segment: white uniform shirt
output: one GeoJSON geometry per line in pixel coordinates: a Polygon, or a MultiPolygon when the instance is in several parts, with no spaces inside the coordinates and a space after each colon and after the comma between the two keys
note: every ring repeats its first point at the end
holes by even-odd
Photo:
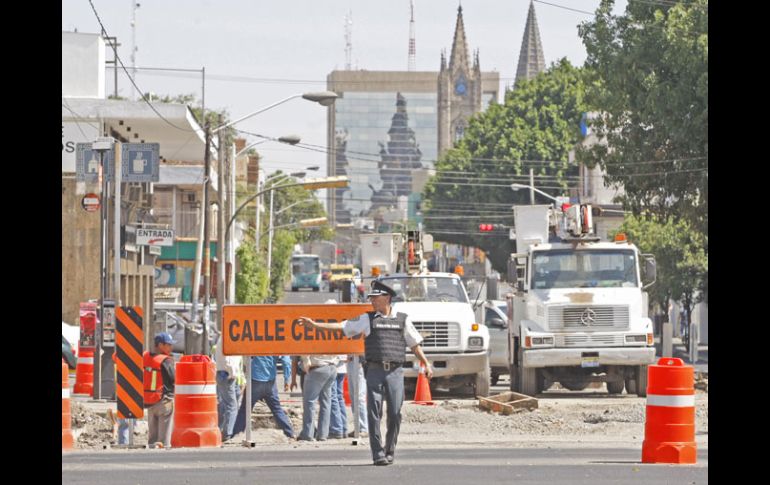
{"type": "MultiPolygon", "coordinates": [[[[370,319],[367,312],[353,319],[347,320],[343,322],[343,332],[346,336],[351,337],[362,333],[365,337],[369,335],[371,330],[370,325],[370,319]]],[[[404,335],[407,345],[410,349],[417,345],[421,344],[423,340],[422,336],[418,333],[412,322],[411,318],[407,315],[404,328],[404,335]]],[[[396,318],[396,313],[391,306],[391,313],[385,318],[396,318]]],[[[373,316],[385,316],[378,312],[373,316]]]]}

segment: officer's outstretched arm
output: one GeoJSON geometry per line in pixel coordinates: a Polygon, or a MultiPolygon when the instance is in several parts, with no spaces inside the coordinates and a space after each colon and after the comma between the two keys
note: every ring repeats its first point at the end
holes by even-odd
{"type": "Polygon", "coordinates": [[[322,323],[316,322],[311,319],[307,317],[299,317],[298,322],[301,325],[309,325],[315,328],[319,328],[329,330],[342,330],[344,325],[340,322],[324,322],[322,323]]]}

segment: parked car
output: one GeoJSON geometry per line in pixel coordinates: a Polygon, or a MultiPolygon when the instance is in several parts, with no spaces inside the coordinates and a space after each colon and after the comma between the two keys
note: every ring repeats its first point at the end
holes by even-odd
{"type": "Polygon", "coordinates": [[[71,348],[74,355],[77,356],[79,348],[80,334],[80,327],[66,323],[67,322],[62,321],[62,335],[66,338],[69,343],[71,348]]]}
{"type": "Polygon", "coordinates": [[[72,348],[68,340],[62,334],[62,357],[67,364],[70,369],[76,369],[77,365],[77,361],[73,353],[72,348]]]}
{"type": "Polygon", "coordinates": [[[486,300],[476,310],[477,318],[488,328],[490,337],[489,355],[490,359],[491,375],[491,384],[496,385],[501,374],[509,375],[508,343],[509,337],[508,329],[507,306],[507,302],[503,300],[486,300]]]}

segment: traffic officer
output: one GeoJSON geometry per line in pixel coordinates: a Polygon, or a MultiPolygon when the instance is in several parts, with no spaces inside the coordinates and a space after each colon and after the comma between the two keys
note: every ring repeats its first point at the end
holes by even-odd
{"type": "Polygon", "coordinates": [[[174,406],[175,377],[174,360],[171,355],[174,341],[167,332],[157,333],[154,339],[155,347],[153,352],[145,351],[143,355],[143,362],[144,374],[143,378],[144,392],[144,406],[148,408],[147,416],[148,422],[148,444],[152,447],[170,447],[174,406]]]}
{"type": "Polygon", "coordinates": [[[388,465],[393,463],[401,419],[401,408],[404,398],[403,364],[406,360],[405,349],[408,346],[424,365],[427,378],[431,379],[433,371],[420,345],[423,340],[406,314],[393,312],[391,302],[396,292],[381,281],[374,280],[369,295],[374,311],[365,313],[356,318],[338,323],[318,323],[307,317],[300,317],[299,323],[327,330],[342,330],[347,337],[364,334],[366,364],[365,369],[367,388],[367,406],[370,447],[375,465],[388,465]],[[383,411],[383,395],[387,403],[387,431],[385,445],[383,449],[380,429],[380,423],[383,411]]]}

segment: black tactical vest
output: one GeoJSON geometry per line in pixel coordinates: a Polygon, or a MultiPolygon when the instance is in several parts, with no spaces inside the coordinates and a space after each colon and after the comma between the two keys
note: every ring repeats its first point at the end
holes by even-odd
{"type": "Polygon", "coordinates": [[[405,350],[407,345],[404,336],[404,331],[407,314],[398,312],[394,318],[387,318],[379,315],[375,317],[373,312],[368,312],[370,320],[370,333],[365,339],[365,357],[367,362],[403,362],[407,359],[405,350]]]}

